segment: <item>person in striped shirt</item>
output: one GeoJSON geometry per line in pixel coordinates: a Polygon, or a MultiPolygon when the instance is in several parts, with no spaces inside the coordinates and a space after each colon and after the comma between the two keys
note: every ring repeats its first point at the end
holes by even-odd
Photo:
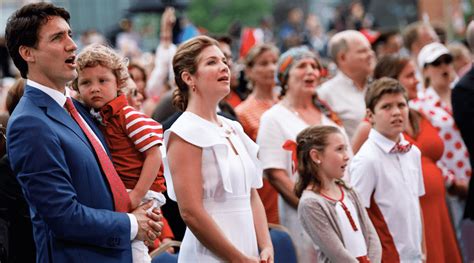
{"type": "MultiPolygon", "coordinates": [[[[166,190],[164,180],[161,163],[161,154],[159,148],[162,144],[163,131],[161,125],[129,105],[127,99],[127,81],[129,77],[127,69],[127,60],[108,47],[98,44],[88,46],[78,55],[76,60],[78,76],[73,83],[73,88],[79,93],[80,99],[85,105],[91,108],[91,112],[100,123],[101,130],[104,134],[116,170],[128,190],[133,210],[143,201],[154,200],[154,207],[158,207],[164,204],[166,198],[160,193],[166,190]]],[[[148,254],[148,248],[141,242],[132,241],[133,262],[150,262],[151,260],[148,254]]]]}

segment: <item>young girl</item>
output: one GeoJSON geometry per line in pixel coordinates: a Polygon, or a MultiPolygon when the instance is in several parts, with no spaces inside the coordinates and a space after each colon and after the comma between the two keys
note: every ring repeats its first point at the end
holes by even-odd
{"type": "Polygon", "coordinates": [[[299,176],[295,186],[295,193],[300,199],[298,207],[298,217],[304,229],[319,248],[318,255],[318,262],[381,262],[381,245],[376,232],[366,212],[354,190],[347,186],[342,179],[349,160],[346,141],[338,128],[331,126],[311,126],[298,133],[296,149],[299,176]]]}

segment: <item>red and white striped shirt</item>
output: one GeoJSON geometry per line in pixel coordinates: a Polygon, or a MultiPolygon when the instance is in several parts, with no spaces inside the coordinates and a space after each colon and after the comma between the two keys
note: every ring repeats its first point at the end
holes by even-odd
{"type": "MultiPolygon", "coordinates": [[[[121,95],[110,102],[101,109],[102,122],[101,129],[105,136],[107,144],[111,154],[114,165],[118,173],[125,185],[127,189],[133,189],[138,181],[145,157],[145,152],[152,147],[162,145],[163,134],[162,125],[128,105],[125,95],[121,95]]],[[[161,192],[165,190],[163,172],[160,161],[160,170],[157,177],[150,190],[161,192]]]]}

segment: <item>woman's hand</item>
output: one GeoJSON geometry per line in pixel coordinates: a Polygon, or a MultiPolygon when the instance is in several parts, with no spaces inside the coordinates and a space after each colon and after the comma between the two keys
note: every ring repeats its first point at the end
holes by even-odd
{"type": "Polygon", "coordinates": [[[262,249],[260,253],[260,262],[263,263],[263,262],[268,263],[273,263],[274,261],[274,253],[273,248],[269,247],[262,249]]]}
{"type": "Polygon", "coordinates": [[[250,257],[243,255],[241,256],[243,257],[231,260],[231,263],[260,263],[259,259],[256,257],[250,257]]]}

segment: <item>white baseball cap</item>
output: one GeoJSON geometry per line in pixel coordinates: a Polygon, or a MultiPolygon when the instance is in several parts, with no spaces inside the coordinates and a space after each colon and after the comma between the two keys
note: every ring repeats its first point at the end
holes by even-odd
{"type": "Polygon", "coordinates": [[[428,44],[423,47],[420,52],[417,59],[418,61],[418,66],[421,70],[426,64],[430,64],[443,55],[450,55],[450,53],[448,49],[442,44],[437,42],[433,42],[433,43],[428,44]]]}

